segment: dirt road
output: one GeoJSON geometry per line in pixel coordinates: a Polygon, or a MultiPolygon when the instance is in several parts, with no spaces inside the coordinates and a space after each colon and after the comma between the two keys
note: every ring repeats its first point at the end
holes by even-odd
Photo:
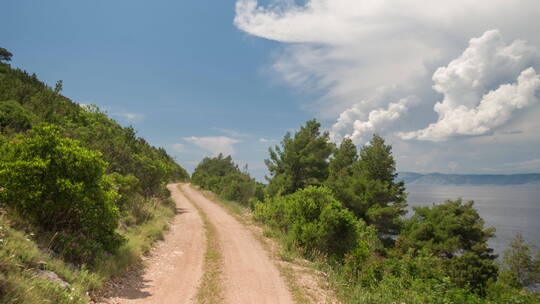
{"type": "Polygon", "coordinates": [[[223,260],[222,284],[224,297],[223,302],[229,304],[258,303],[279,304],[293,303],[292,297],[279,272],[262,246],[249,230],[214,202],[210,201],[197,190],[186,184],[172,184],[168,186],[179,211],[163,241],[154,249],[150,258],[146,260],[144,269],[140,269],[140,275],[115,291],[113,297],[109,298],[105,303],[116,304],[146,303],[153,304],[194,303],[203,270],[203,258],[206,248],[205,232],[202,220],[193,203],[204,213],[209,221],[215,226],[223,260]],[[177,190],[179,185],[183,191],[177,190]]]}
{"type": "Polygon", "coordinates": [[[269,255],[255,238],[250,231],[215,203],[210,201],[199,192],[187,184],[181,185],[182,190],[193,203],[198,205],[216,227],[221,245],[224,265],[223,282],[225,299],[225,303],[235,304],[250,303],[270,304],[287,303],[293,303],[292,298],[278,270],[271,261],[269,255]]]}
{"type": "Polygon", "coordinates": [[[177,184],[170,184],[168,188],[177,207],[177,214],[170,226],[170,230],[166,233],[164,241],[159,242],[149,258],[145,262],[145,268],[135,272],[135,276],[126,281],[114,291],[112,296],[105,302],[112,304],[168,304],[195,303],[195,297],[202,273],[203,258],[206,246],[205,234],[201,217],[191,203],[178,189],[177,184]]]}

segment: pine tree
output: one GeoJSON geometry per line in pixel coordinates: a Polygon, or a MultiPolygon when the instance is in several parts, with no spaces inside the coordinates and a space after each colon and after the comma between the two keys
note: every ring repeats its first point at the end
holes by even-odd
{"type": "Polygon", "coordinates": [[[369,144],[364,146],[361,151],[359,160],[353,174],[363,187],[364,192],[363,197],[364,203],[367,207],[364,217],[367,222],[376,226],[381,236],[389,240],[389,236],[394,236],[398,234],[401,227],[401,221],[400,217],[406,213],[406,195],[404,182],[395,182],[397,175],[391,145],[386,145],[383,138],[376,134],[374,134],[369,144]]]}
{"type": "Polygon", "coordinates": [[[391,241],[393,236],[397,235],[401,227],[401,216],[406,213],[406,198],[404,182],[395,182],[397,175],[391,145],[386,145],[383,138],[375,134],[369,144],[362,147],[359,158],[356,154],[356,148],[350,139],[345,139],[335,153],[330,163],[330,173],[326,185],[333,190],[335,196],[359,218],[376,227],[382,240],[391,241]]]}
{"type": "Polygon", "coordinates": [[[12,58],[13,54],[4,48],[1,48],[0,46],[0,62],[5,61],[11,61],[11,56],[12,58]]]}
{"type": "Polygon", "coordinates": [[[270,195],[283,194],[289,194],[312,185],[315,186],[322,185],[328,177],[328,158],[332,153],[334,146],[329,140],[329,136],[328,132],[321,133],[320,128],[320,124],[315,120],[309,120],[292,138],[290,133],[287,133],[281,143],[281,147],[276,146],[275,149],[269,148],[270,159],[264,160],[270,172],[271,178],[267,178],[269,181],[268,191],[270,195]]]}

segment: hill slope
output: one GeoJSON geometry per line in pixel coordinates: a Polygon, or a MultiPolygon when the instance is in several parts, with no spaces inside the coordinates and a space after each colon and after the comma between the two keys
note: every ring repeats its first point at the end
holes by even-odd
{"type": "Polygon", "coordinates": [[[175,207],[165,186],[168,182],[188,179],[189,175],[164,149],[151,146],[146,140],[137,136],[133,127],[123,127],[94,106],[82,106],[61,95],[62,85],[60,80],[53,89],[40,81],[37,76],[12,67],[8,64],[0,62],[0,303],[88,303],[87,292],[97,292],[108,278],[121,272],[137,261],[141,254],[149,250],[151,243],[161,237],[169,219],[175,214],[175,207]],[[57,283],[63,281],[72,286],[68,290],[57,283]]]}

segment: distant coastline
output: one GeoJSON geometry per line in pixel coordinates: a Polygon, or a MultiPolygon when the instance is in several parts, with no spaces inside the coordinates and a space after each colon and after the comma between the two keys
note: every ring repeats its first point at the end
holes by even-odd
{"type": "Polygon", "coordinates": [[[520,174],[510,174],[506,175],[500,174],[455,174],[429,173],[425,174],[412,172],[398,172],[398,180],[401,180],[410,185],[502,185],[540,185],[540,173],[520,174]]]}

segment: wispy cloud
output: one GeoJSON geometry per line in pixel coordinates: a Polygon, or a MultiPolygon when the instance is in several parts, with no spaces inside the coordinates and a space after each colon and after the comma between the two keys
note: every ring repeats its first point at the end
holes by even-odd
{"type": "Polygon", "coordinates": [[[277,141],[273,139],[269,139],[267,138],[261,137],[260,139],[259,137],[259,142],[264,143],[268,143],[275,142],[277,141]]]}
{"type": "Polygon", "coordinates": [[[252,135],[247,133],[246,133],[235,130],[228,129],[224,128],[216,128],[218,127],[214,128],[213,129],[219,132],[227,135],[231,137],[248,137],[252,135]]]}
{"type": "Polygon", "coordinates": [[[538,170],[540,170],[540,158],[535,158],[537,159],[532,159],[524,161],[516,162],[512,162],[504,164],[504,166],[509,167],[513,167],[519,169],[538,170]]]}
{"type": "Polygon", "coordinates": [[[214,155],[221,153],[225,155],[234,155],[235,151],[234,149],[234,145],[241,142],[240,140],[233,138],[224,136],[210,137],[200,137],[192,136],[182,138],[187,142],[191,143],[205,150],[210,152],[214,155]]]}
{"type": "Polygon", "coordinates": [[[185,150],[185,145],[181,143],[176,143],[172,145],[173,150],[179,153],[184,152],[185,150]]]}
{"type": "Polygon", "coordinates": [[[136,123],[141,121],[144,120],[145,116],[145,115],[140,113],[124,112],[114,112],[109,114],[112,116],[118,117],[129,123],[136,123]]]}

